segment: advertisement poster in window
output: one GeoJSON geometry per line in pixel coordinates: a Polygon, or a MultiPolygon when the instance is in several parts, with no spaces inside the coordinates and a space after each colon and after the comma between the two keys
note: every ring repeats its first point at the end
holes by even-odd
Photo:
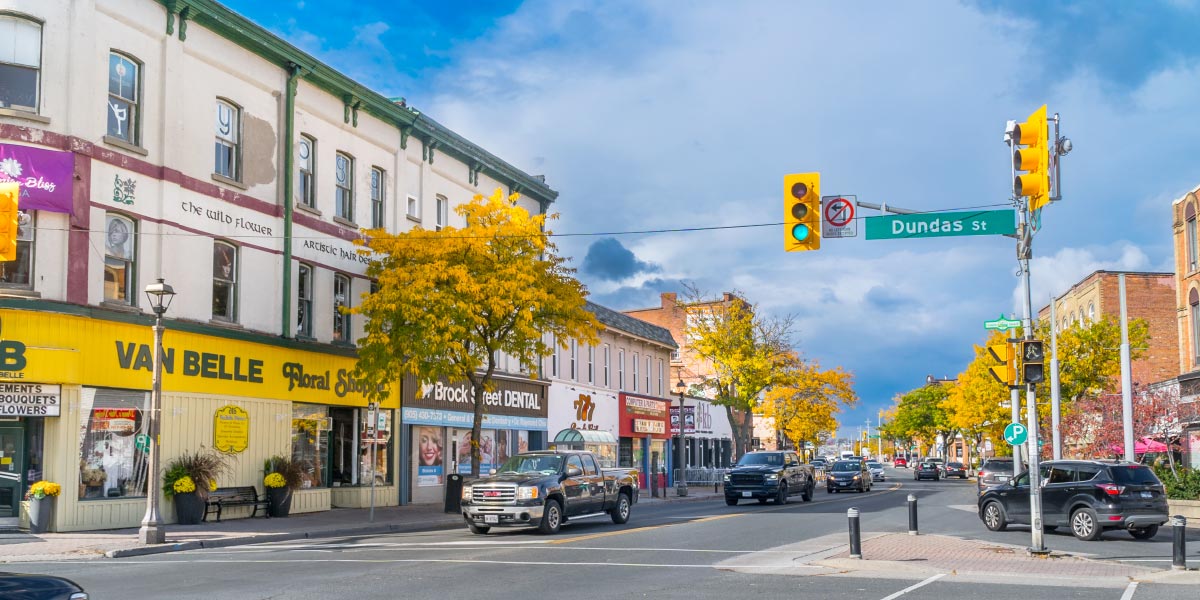
{"type": "Polygon", "coordinates": [[[497,430],[495,433],[495,461],[496,465],[502,465],[509,457],[509,447],[510,432],[507,430],[497,430]]]}
{"type": "MultiPolygon", "coordinates": [[[[481,434],[480,447],[480,473],[485,474],[494,466],[493,444],[494,440],[494,431],[484,429],[481,434]]],[[[471,470],[471,430],[460,430],[460,436],[458,446],[458,472],[462,474],[469,474],[471,470]]]]}
{"type": "Polygon", "coordinates": [[[528,431],[516,431],[516,452],[520,453],[529,452],[528,431]]]}
{"type": "Polygon", "coordinates": [[[414,440],[417,445],[418,466],[417,479],[417,485],[423,487],[443,485],[443,460],[444,451],[443,428],[422,426],[415,428],[414,440]]]}

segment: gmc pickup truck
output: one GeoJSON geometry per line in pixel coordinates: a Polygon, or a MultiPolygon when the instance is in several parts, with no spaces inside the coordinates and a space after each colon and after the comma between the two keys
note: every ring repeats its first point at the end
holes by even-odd
{"type": "Polygon", "coordinates": [[[594,456],[590,452],[558,450],[521,453],[511,457],[488,477],[464,484],[461,498],[462,514],[471,533],[484,535],[493,527],[537,527],[541,533],[555,534],[564,522],[608,514],[614,523],[623,524],[629,519],[632,505],[638,501],[637,476],[627,469],[600,469],[594,456]]]}
{"type": "Polygon", "coordinates": [[[792,451],[761,451],[744,454],[738,462],[724,477],[724,494],[727,505],[736,505],[740,499],[756,499],[760,504],[772,499],[778,504],[785,504],[791,495],[800,495],[803,501],[811,501],[815,486],[815,474],[812,466],[801,463],[796,453],[792,451]]]}

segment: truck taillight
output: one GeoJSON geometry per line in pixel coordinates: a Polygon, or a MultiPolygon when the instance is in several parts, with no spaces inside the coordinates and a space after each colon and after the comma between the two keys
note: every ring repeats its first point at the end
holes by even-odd
{"type": "Polygon", "coordinates": [[[1108,495],[1113,496],[1118,496],[1124,491],[1125,487],[1123,486],[1112,484],[1097,484],[1097,487],[1103,491],[1108,495]]]}

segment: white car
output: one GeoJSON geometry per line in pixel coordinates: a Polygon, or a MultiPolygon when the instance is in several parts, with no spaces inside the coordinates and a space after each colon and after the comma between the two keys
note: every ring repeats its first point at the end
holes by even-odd
{"type": "Polygon", "coordinates": [[[868,461],[867,465],[873,481],[884,481],[885,479],[884,467],[881,463],[874,461],[868,461]]]}

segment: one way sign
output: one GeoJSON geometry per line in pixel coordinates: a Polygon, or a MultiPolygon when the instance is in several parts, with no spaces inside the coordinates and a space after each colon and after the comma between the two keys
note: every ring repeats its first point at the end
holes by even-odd
{"type": "Polygon", "coordinates": [[[836,238],[857,237],[856,196],[827,196],[822,198],[822,238],[836,238]]]}

